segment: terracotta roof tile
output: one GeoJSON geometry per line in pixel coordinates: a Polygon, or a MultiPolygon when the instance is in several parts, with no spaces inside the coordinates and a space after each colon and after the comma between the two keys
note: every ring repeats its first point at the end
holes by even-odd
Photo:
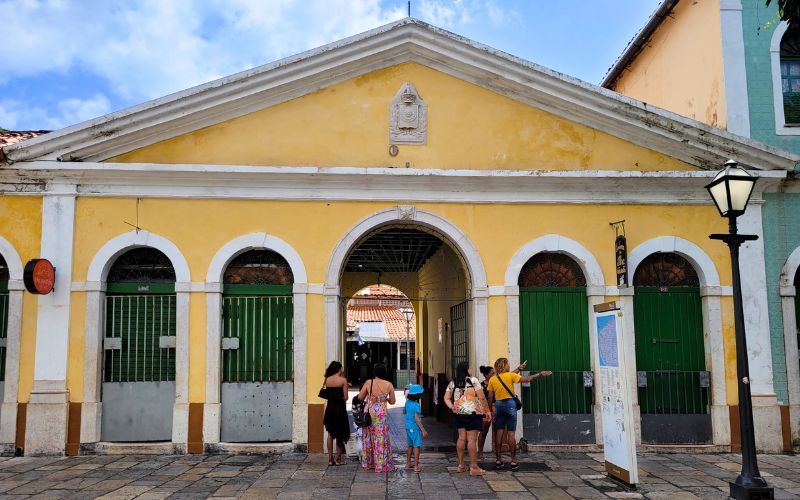
{"type": "Polygon", "coordinates": [[[5,154],[2,149],[2,148],[30,139],[40,136],[49,132],[44,130],[34,131],[11,131],[0,129],[0,161],[5,161],[5,154]]]}
{"type": "MultiPolygon", "coordinates": [[[[395,340],[406,340],[406,321],[404,316],[397,308],[388,306],[357,305],[359,306],[348,306],[347,311],[347,328],[354,329],[360,322],[383,322],[389,338],[395,340]]],[[[412,319],[409,335],[411,339],[415,339],[416,335],[416,325],[412,319]]]]}

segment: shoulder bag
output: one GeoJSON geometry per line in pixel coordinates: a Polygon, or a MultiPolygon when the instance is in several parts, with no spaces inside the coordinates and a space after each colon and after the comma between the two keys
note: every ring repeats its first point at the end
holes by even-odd
{"type": "Polygon", "coordinates": [[[358,399],[358,395],[354,396],[352,403],[352,412],[354,424],[360,428],[371,426],[371,415],[367,409],[369,398],[370,400],[374,382],[374,378],[371,382],[371,388],[365,400],[358,399]]]}
{"type": "Polygon", "coordinates": [[[521,401],[514,392],[507,387],[499,373],[496,376],[498,379],[500,383],[507,392],[512,395],[513,398],[516,406],[517,411],[518,411],[523,408],[522,407],[522,403],[521,401]]]}

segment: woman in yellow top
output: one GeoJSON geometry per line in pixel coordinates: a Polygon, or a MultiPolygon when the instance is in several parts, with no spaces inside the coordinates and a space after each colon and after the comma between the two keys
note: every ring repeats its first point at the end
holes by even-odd
{"type": "Polygon", "coordinates": [[[516,460],[516,443],[515,434],[517,422],[517,410],[514,398],[513,385],[517,383],[526,383],[544,376],[552,376],[552,371],[541,371],[529,376],[522,376],[518,373],[525,368],[526,362],[522,363],[511,373],[508,358],[499,358],[494,364],[496,375],[490,379],[488,386],[490,404],[494,404],[495,446],[494,445],[496,455],[495,468],[499,470],[504,467],[502,460],[502,447],[504,443],[508,444],[511,455],[510,467],[512,471],[518,470],[519,466],[516,460]]]}

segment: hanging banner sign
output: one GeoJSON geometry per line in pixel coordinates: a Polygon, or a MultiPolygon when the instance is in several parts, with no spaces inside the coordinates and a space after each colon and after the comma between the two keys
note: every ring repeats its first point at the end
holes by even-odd
{"type": "Polygon", "coordinates": [[[617,280],[617,286],[628,286],[628,266],[627,245],[625,235],[616,236],[615,243],[615,256],[617,280]]]}
{"type": "Polygon", "coordinates": [[[601,406],[605,467],[608,474],[630,485],[638,483],[638,468],[635,444],[633,407],[632,402],[632,393],[626,375],[629,365],[622,343],[623,313],[614,302],[594,306],[597,342],[595,360],[600,379],[599,386],[601,397],[601,406]]]}
{"type": "Polygon", "coordinates": [[[50,261],[46,259],[32,259],[25,265],[23,275],[23,281],[26,288],[30,293],[45,295],[53,291],[55,280],[55,269],[50,261]]]}

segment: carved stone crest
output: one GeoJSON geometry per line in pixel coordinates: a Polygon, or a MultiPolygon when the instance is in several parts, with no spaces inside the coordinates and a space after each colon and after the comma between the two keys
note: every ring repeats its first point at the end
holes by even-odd
{"type": "Polygon", "coordinates": [[[427,105],[419,95],[414,85],[407,82],[398,91],[391,102],[389,131],[390,137],[390,144],[426,144],[427,120],[427,105]]]}
{"type": "Polygon", "coordinates": [[[412,205],[397,205],[397,218],[400,220],[414,220],[416,213],[416,207],[412,205]]]}

